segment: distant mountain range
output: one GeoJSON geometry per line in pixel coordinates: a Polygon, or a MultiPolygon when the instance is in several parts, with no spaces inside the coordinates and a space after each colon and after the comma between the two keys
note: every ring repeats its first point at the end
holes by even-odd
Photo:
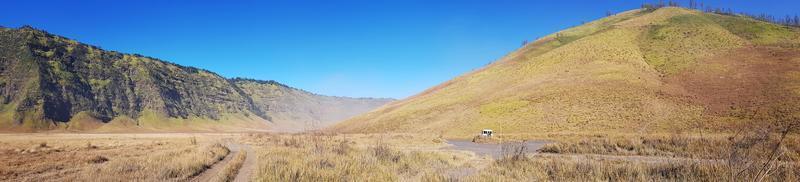
{"type": "Polygon", "coordinates": [[[314,94],[275,82],[236,78],[228,79],[206,70],[174,64],[145,56],[108,51],[30,27],[26,26],[17,29],[0,27],[0,131],[28,131],[55,130],[90,131],[210,131],[239,130],[267,130],[290,131],[319,128],[378,107],[392,101],[388,99],[334,97],[314,94]]]}
{"type": "Polygon", "coordinates": [[[492,64],[448,81],[415,96],[388,105],[333,126],[330,130],[350,132],[420,132],[441,134],[447,137],[471,137],[487,127],[499,134],[533,135],[551,133],[659,133],[717,131],[744,121],[753,120],[769,121],[774,118],[760,116],[763,109],[800,106],[800,30],[796,27],[775,24],[740,15],[710,13],[677,7],[664,7],[631,10],[558,32],[529,43],[492,64]]]}

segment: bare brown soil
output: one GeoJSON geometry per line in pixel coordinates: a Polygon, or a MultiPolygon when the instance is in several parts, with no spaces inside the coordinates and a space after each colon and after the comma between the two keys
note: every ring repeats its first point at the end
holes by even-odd
{"type": "Polygon", "coordinates": [[[682,73],[665,78],[667,86],[665,92],[669,95],[684,97],[693,103],[703,105],[711,114],[720,115],[730,115],[732,111],[742,109],[749,109],[771,103],[782,102],[790,92],[785,85],[791,81],[787,74],[794,71],[800,71],[800,65],[796,58],[800,57],[800,51],[793,49],[770,47],[758,47],[752,46],[735,50],[724,55],[720,55],[701,61],[697,65],[682,73]]]}

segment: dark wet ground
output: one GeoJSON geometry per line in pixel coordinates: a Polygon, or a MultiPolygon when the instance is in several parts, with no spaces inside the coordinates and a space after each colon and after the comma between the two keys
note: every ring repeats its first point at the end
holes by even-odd
{"type": "MultiPolygon", "coordinates": [[[[447,149],[459,150],[463,150],[475,152],[479,156],[488,155],[496,159],[501,157],[502,153],[501,144],[494,144],[474,143],[468,140],[448,140],[447,143],[451,145],[447,149]]],[[[546,144],[552,142],[544,141],[525,141],[526,149],[527,153],[535,153],[539,149],[546,144]]]]}

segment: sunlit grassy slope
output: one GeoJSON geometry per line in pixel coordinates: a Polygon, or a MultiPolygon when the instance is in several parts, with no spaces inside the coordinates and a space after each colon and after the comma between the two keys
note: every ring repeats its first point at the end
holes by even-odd
{"type": "MultiPolygon", "coordinates": [[[[663,8],[655,10],[631,10],[546,36],[507,55],[496,62],[478,70],[461,76],[414,96],[388,105],[334,126],[331,130],[349,132],[432,132],[451,137],[468,137],[487,127],[504,134],[524,134],[554,132],[667,132],[682,130],[696,122],[705,122],[711,128],[731,122],[732,111],[711,115],[707,108],[722,104],[715,101],[703,102],[703,98],[716,98],[714,89],[694,89],[697,85],[704,88],[702,83],[711,82],[722,85],[716,90],[723,90],[742,82],[727,84],[714,78],[729,76],[738,76],[766,83],[762,77],[779,78],[784,86],[776,89],[790,88],[798,77],[787,76],[796,73],[798,59],[791,59],[791,52],[798,52],[798,30],[741,17],[710,14],[679,8],[663,8]],[[756,59],[765,56],[756,56],[747,60],[724,60],[725,55],[764,53],[768,56],[770,51],[783,51],[788,59],[773,60],[766,68],[785,67],[791,68],[779,71],[763,71],[752,65],[762,65],[756,59]],[[763,74],[738,75],[737,68],[763,74]],[[695,76],[687,73],[706,73],[714,75],[695,76]],[[714,62],[706,60],[722,60],[714,62]]],[[[741,102],[730,107],[744,107],[741,102]]]]}

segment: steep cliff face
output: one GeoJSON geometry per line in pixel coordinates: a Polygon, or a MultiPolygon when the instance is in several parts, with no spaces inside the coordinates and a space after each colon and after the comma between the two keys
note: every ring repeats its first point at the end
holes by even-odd
{"type": "MultiPolygon", "coordinates": [[[[29,27],[23,27],[19,29],[0,28],[0,99],[2,106],[0,110],[0,128],[31,130],[51,129],[68,126],[75,117],[106,123],[120,117],[134,119],[134,125],[160,126],[175,119],[180,120],[184,126],[190,125],[195,120],[209,121],[230,120],[230,118],[244,118],[271,121],[266,105],[281,105],[274,102],[256,104],[250,96],[230,80],[208,71],[174,64],[143,56],[107,51],[29,27]]],[[[266,93],[247,89],[251,93],[266,93]]],[[[297,110],[316,110],[300,108],[297,110]]]]}
{"type": "Polygon", "coordinates": [[[291,130],[316,129],[334,124],[335,122],[347,119],[358,114],[366,112],[392,101],[392,99],[357,98],[338,97],[319,95],[294,88],[272,81],[263,81],[237,78],[232,80],[244,93],[250,96],[258,109],[268,114],[278,125],[282,130],[291,130]]]}

